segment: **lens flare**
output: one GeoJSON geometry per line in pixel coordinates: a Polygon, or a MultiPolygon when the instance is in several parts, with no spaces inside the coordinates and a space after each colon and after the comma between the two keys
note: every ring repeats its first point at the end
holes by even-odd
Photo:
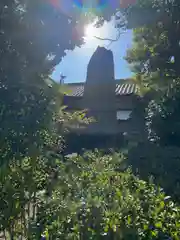
{"type": "Polygon", "coordinates": [[[59,0],[49,0],[50,3],[56,8],[60,6],[60,4],[59,0]]]}
{"type": "Polygon", "coordinates": [[[49,3],[50,4],[55,8],[60,10],[64,12],[66,12],[67,15],[71,15],[73,11],[79,10],[78,11],[81,13],[91,13],[98,14],[103,12],[104,10],[107,11],[110,9],[114,9],[115,11],[119,6],[120,8],[121,3],[124,3],[124,1],[134,1],[132,0],[44,0],[44,1],[49,3]]]}
{"type": "Polygon", "coordinates": [[[132,5],[136,4],[137,0],[120,0],[120,7],[123,8],[127,8],[132,5]]]}
{"type": "Polygon", "coordinates": [[[73,4],[74,0],[44,0],[46,1],[52,6],[56,9],[62,12],[68,16],[71,16],[73,11],[73,4]]]}
{"type": "Polygon", "coordinates": [[[109,0],[75,0],[73,1],[75,5],[75,6],[81,10],[82,11],[101,11],[105,8],[108,7],[108,3],[112,2],[109,0]]]}
{"type": "Polygon", "coordinates": [[[44,0],[46,1],[56,8],[58,8],[62,10],[63,11],[72,11],[73,7],[73,5],[82,12],[83,11],[87,12],[88,11],[93,12],[91,11],[96,12],[103,11],[104,9],[108,10],[110,8],[115,10],[116,9],[120,7],[121,8],[127,8],[128,6],[136,4],[137,0],[44,0]]]}

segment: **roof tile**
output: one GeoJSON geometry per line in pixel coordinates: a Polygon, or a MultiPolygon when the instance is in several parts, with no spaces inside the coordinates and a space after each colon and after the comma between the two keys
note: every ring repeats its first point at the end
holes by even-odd
{"type": "MultiPolygon", "coordinates": [[[[118,97],[118,95],[123,95],[136,94],[138,89],[137,90],[137,85],[134,83],[127,81],[127,83],[126,84],[123,80],[121,84],[121,79],[116,85],[115,93],[118,97]]],[[[69,83],[71,84],[67,84],[69,92],[65,95],[76,97],[82,97],[84,93],[84,83],[69,83]]]]}

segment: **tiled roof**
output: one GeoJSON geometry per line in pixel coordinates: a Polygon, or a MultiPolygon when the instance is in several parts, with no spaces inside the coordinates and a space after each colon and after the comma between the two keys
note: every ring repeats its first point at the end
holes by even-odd
{"type": "Polygon", "coordinates": [[[84,83],[79,83],[77,84],[68,84],[68,86],[67,91],[68,89],[67,95],[70,96],[78,97],[82,97],[84,92],[84,83]]]}
{"type": "MultiPolygon", "coordinates": [[[[127,80],[117,80],[116,86],[115,93],[118,97],[118,95],[123,95],[136,94],[137,92],[137,88],[136,84],[127,80]]],[[[67,88],[66,95],[76,97],[82,97],[84,92],[84,83],[80,82],[82,83],[72,83],[66,84],[67,88]]]]}
{"type": "Polygon", "coordinates": [[[116,95],[125,95],[134,94],[132,93],[136,94],[137,92],[137,87],[135,83],[120,83],[116,84],[116,89],[115,91],[116,95]]]}

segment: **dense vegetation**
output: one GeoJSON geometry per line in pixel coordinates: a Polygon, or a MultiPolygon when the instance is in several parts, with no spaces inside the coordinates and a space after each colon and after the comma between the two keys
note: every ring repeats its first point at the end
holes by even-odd
{"type": "Polygon", "coordinates": [[[1,227],[3,231],[4,237],[14,239],[20,236],[24,236],[28,239],[40,239],[43,235],[48,239],[165,239],[171,237],[171,239],[179,239],[180,217],[180,209],[164,193],[161,188],[157,187],[150,182],[145,182],[136,177],[132,174],[130,169],[121,172],[121,165],[124,157],[116,154],[112,155],[107,155],[89,152],[82,156],[66,159],[65,163],[62,159],[51,159],[39,157],[35,159],[26,158],[21,161],[14,161],[9,165],[8,172],[4,172],[4,181],[0,180],[3,187],[1,190],[1,227]]]}
{"type": "Polygon", "coordinates": [[[134,29],[134,47],[128,51],[127,58],[128,61],[131,65],[136,77],[135,78],[140,88],[142,94],[148,94],[149,96],[146,106],[146,112],[147,127],[149,134],[149,139],[163,145],[174,145],[179,146],[180,133],[179,130],[179,82],[179,58],[180,54],[179,39],[180,34],[179,17],[180,2],[178,0],[172,1],[160,1],[153,0],[149,1],[138,1],[141,2],[132,8],[132,15],[136,13],[136,15],[141,12],[143,13],[147,13],[147,18],[144,17],[144,21],[141,27],[134,29]]]}
{"type": "MultiPolygon", "coordinates": [[[[127,53],[127,58],[135,73],[135,79],[139,85],[140,92],[144,100],[140,110],[147,124],[148,138],[135,146],[124,153],[115,153],[107,154],[103,151],[86,152],[82,155],[67,158],[63,156],[62,152],[64,145],[64,133],[72,122],[84,119],[84,113],[77,113],[70,115],[64,112],[61,103],[62,95],[59,85],[48,80],[48,76],[56,64],[60,62],[66,50],[71,50],[83,43],[83,25],[98,15],[100,24],[116,13],[115,9],[106,8],[94,15],[85,11],[81,14],[75,6],[70,4],[69,14],[65,13],[59,6],[56,1],[33,0],[29,1],[20,0],[2,1],[0,3],[0,93],[0,144],[0,237],[5,240],[14,239],[98,239],[180,239],[180,227],[179,160],[180,156],[179,143],[180,134],[179,125],[179,66],[179,14],[180,4],[178,0],[171,1],[141,0],[123,12],[127,18],[127,27],[134,27],[134,47],[127,53]],[[147,151],[142,154],[142,149],[147,151]]],[[[125,23],[116,26],[124,27],[125,23]]]]}

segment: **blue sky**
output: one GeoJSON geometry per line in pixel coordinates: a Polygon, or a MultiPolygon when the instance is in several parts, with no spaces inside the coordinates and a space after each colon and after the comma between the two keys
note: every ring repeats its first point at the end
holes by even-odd
{"type": "MultiPolygon", "coordinates": [[[[85,81],[86,77],[87,65],[93,53],[98,45],[106,47],[109,43],[109,41],[104,41],[94,38],[94,35],[99,37],[106,38],[111,38],[115,39],[117,35],[117,31],[114,27],[113,21],[105,24],[98,30],[92,27],[88,28],[90,31],[87,30],[87,36],[85,40],[87,42],[80,48],[76,48],[72,51],[67,52],[67,54],[59,65],[55,69],[52,75],[52,78],[57,81],[59,81],[61,73],[66,76],[65,82],[78,82],[85,81]]],[[[114,42],[107,48],[113,51],[115,67],[115,79],[127,78],[133,76],[126,61],[123,59],[126,54],[126,50],[132,46],[132,32],[130,30],[122,34],[117,42],[114,42]]]]}

